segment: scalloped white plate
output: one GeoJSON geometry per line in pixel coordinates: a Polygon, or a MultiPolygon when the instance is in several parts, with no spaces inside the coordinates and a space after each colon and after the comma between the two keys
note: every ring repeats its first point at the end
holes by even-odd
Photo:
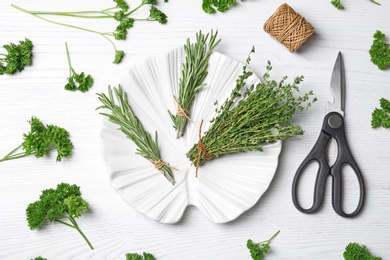
{"type": "MultiPolygon", "coordinates": [[[[209,122],[215,115],[215,100],[222,104],[230,94],[238,76],[242,71],[243,64],[220,53],[213,53],[209,59],[208,74],[205,80],[207,86],[198,93],[192,107],[190,116],[194,123],[189,122],[184,136],[178,139],[167,110],[174,112],[178,109],[172,95],[178,96],[178,84],[185,55],[183,48],[178,48],[165,54],[151,57],[137,64],[129,70],[121,82],[123,89],[128,93],[129,103],[147,131],[153,135],[157,131],[162,159],[180,170],[174,172],[176,183],[173,187],[157,169],[148,161],[135,153],[136,147],[114,124],[105,119],[102,125],[101,136],[103,155],[109,174],[111,184],[129,205],[152,219],[162,223],[175,223],[179,221],[188,205],[195,205],[211,222],[222,223],[232,221],[255,204],[267,189],[275,173],[282,142],[264,146],[263,152],[249,152],[227,155],[206,163],[199,168],[199,177],[195,178],[195,168],[184,154],[198,141],[198,133],[201,120],[204,118],[203,133],[209,128],[209,122]]],[[[247,80],[248,85],[260,81],[255,75],[247,80]]]]}

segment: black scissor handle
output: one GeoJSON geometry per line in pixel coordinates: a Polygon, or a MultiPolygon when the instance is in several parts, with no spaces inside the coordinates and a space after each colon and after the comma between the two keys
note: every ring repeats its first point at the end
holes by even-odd
{"type": "Polygon", "coordinates": [[[332,192],[332,205],[336,213],[341,216],[346,217],[353,217],[360,213],[364,203],[365,192],[364,183],[363,177],[360,170],[351,153],[347,142],[345,133],[343,117],[339,113],[333,112],[328,114],[326,118],[329,118],[328,122],[325,129],[325,131],[329,132],[335,139],[337,143],[338,147],[338,155],[334,164],[330,169],[330,173],[333,179],[332,192]],[[360,192],[358,205],[355,210],[351,213],[346,213],[343,209],[342,201],[343,195],[343,187],[342,170],[346,165],[350,166],[354,172],[357,178],[360,192]],[[340,124],[333,125],[333,126],[329,123],[332,118],[334,119],[334,122],[340,122],[340,124]]]}
{"type": "Polygon", "coordinates": [[[310,152],[298,168],[293,180],[292,189],[292,197],[294,205],[298,210],[304,213],[313,213],[317,211],[321,208],[325,191],[325,187],[326,179],[329,175],[330,169],[326,159],[326,150],[327,144],[332,137],[323,131],[321,131],[319,136],[315,144],[310,152]],[[308,166],[313,162],[317,162],[319,167],[318,168],[314,189],[313,203],[311,207],[306,209],[299,204],[297,191],[300,179],[308,166]]]}
{"type": "Polygon", "coordinates": [[[333,180],[332,185],[332,206],[337,214],[344,217],[354,217],[360,212],[363,206],[365,194],[364,183],[362,175],[349,149],[346,139],[344,127],[344,121],[342,115],[336,112],[331,112],[325,116],[321,132],[316,143],[308,155],[299,167],[294,177],[292,189],[292,196],[295,207],[300,211],[306,213],[313,213],[320,209],[322,205],[324,195],[326,178],[331,175],[333,180]],[[350,165],[354,172],[358,180],[360,192],[358,206],[352,213],[345,213],[342,206],[343,187],[342,176],[342,168],[347,165],[350,165]],[[306,167],[313,161],[317,162],[319,166],[315,183],[315,187],[313,201],[313,205],[307,209],[302,208],[298,202],[297,193],[297,187],[300,179],[306,167]],[[338,153],[337,158],[333,166],[329,168],[326,158],[326,148],[328,143],[333,136],[337,142],[338,148],[338,153]]]}

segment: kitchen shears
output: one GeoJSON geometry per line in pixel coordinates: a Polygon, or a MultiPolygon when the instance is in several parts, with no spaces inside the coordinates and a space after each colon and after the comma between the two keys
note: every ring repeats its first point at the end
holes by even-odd
{"type": "Polygon", "coordinates": [[[313,213],[317,211],[321,208],[324,196],[326,180],[328,176],[332,176],[332,205],[335,212],[339,215],[345,217],[354,217],[360,212],[363,206],[365,194],[364,181],[360,170],[351,153],[346,139],[344,125],[345,95],[345,84],[343,63],[341,53],[339,52],[334,66],[330,84],[330,89],[334,98],[333,103],[328,102],[327,107],[327,113],[324,118],[322,128],[319,136],[313,148],[298,168],[293,180],[292,189],[292,196],[295,207],[300,211],[306,213],[313,213]],[[359,186],[360,192],[357,208],[351,213],[346,213],[343,209],[342,201],[343,195],[343,183],[342,168],[348,164],[356,175],[359,186]],[[317,162],[319,166],[315,182],[314,191],[313,203],[311,207],[306,209],[301,206],[298,201],[297,194],[298,185],[301,177],[307,166],[313,162],[317,162]],[[333,137],[337,143],[337,147],[338,151],[336,159],[333,165],[329,166],[327,160],[327,146],[333,137]]]}

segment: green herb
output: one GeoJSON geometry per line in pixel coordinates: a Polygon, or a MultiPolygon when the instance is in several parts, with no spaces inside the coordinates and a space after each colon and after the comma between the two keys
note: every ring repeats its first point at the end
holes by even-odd
{"type": "Polygon", "coordinates": [[[2,46],[7,52],[8,54],[0,53],[0,75],[7,74],[12,74],[23,71],[25,67],[32,64],[32,55],[33,43],[27,38],[23,41],[19,41],[19,44],[10,43],[2,46]]]}
{"type": "Polygon", "coordinates": [[[37,257],[33,259],[30,260],[47,260],[47,258],[44,258],[40,256],[37,257]]]}
{"type": "Polygon", "coordinates": [[[155,258],[152,254],[148,253],[145,253],[144,251],[143,255],[140,255],[136,253],[127,253],[126,256],[126,260],[155,260],[155,258]]]}
{"type": "Polygon", "coordinates": [[[380,109],[376,107],[372,113],[372,117],[371,124],[373,128],[381,127],[381,126],[385,128],[390,128],[390,101],[384,98],[381,98],[380,101],[380,109]]]}
{"type": "MultiPolygon", "coordinates": [[[[308,108],[317,100],[308,101],[313,92],[311,91],[296,98],[294,94],[299,91],[298,85],[303,80],[303,76],[296,77],[292,84],[286,83],[287,76],[279,82],[270,79],[271,62],[268,62],[267,71],[263,77],[263,81],[256,85],[247,86],[246,81],[253,73],[247,70],[250,60],[249,56],[243,69],[243,72],[236,81],[236,85],[230,96],[219,109],[216,109],[216,116],[212,119],[210,128],[199,141],[199,142],[188,151],[187,156],[197,169],[202,164],[207,160],[213,159],[225,154],[229,154],[247,151],[261,151],[263,143],[272,143],[280,140],[284,140],[298,135],[302,135],[303,131],[299,125],[291,125],[290,121],[295,113],[308,108]],[[301,104],[308,102],[305,106],[301,104]]],[[[253,47],[251,52],[255,52],[253,47]]]]}
{"type": "Polygon", "coordinates": [[[208,73],[207,70],[208,62],[211,54],[215,48],[220,42],[221,40],[216,41],[218,31],[214,35],[213,31],[204,35],[201,31],[196,34],[196,43],[191,44],[190,39],[187,39],[186,43],[184,46],[186,56],[182,71],[182,76],[179,82],[179,92],[178,99],[174,97],[178,105],[178,110],[175,116],[169,110],[168,112],[174,124],[178,138],[184,134],[185,129],[189,116],[189,110],[195,98],[196,93],[202,89],[206,84],[202,82],[206,77],[208,73]]]}
{"type": "Polygon", "coordinates": [[[249,239],[247,242],[247,247],[250,251],[250,252],[252,259],[257,260],[262,260],[269,250],[271,249],[270,244],[271,240],[275,238],[280,232],[281,231],[277,231],[270,239],[263,241],[259,243],[253,243],[253,241],[249,239]]]}
{"type": "Polygon", "coordinates": [[[139,21],[156,21],[162,24],[167,23],[167,16],[153,5],[157,5],[157,0],[142,0],[140,4],[133,9],[130,10],[129,6],[125,0],[114,0],[116,6],[100,10],[71,11],[67,12],[45,11],[35,11],[27,10],[13,4],[11,6],[19,10],[32,15],[38,18],[51,23],[76,29],[100,35],[111,43],[115,52],[115,58],[113,63],[117,64],[121,62],[124,55],[124,51],[117,50],[114,43],[110,38],[113,38],[117,40],[125,40],[129,29],[133,27],[134,22],[139,21]],[[46,16],[65,16],[77,18],[100,19],[111,19],[115,20],[119,23],[115,29],[111,32],[99,31],[77,26],[76,25],[59,22],[46,18],[46,16]],[[144,6],[150,6],[148,18],[137,18],[132,16],[144,6]]]}
{"type": "Polygon", "coordinates": [[[385,40],[385,35],[381,31],[377,30],[374,35],[373,37],[374,39],[370,49],[369,52],[371,59],[371,60],[379,69],[384,70],[390,65],[390,44],[386,43],[385,40]]]}
{"type": "Polygon", "coordinates": [[[383,259],[381,257],[373,256],[368,250],[365,245],[360,245],[357,243],[349,243],[347,246],[343,255],[345,260],[379,260],[383,259]]]}
{"type": "Polygon", "coordinates": [[[69,137],[69,132],[63,128],[53,125],[44,125],[37,117],[33,116],[29,122],[30,124],[30,132],[27,134],[23,134],[24,140],[22,144],[7,154],[4,158],[0,159],[0,162],[8,160],[16,159],[28,156],[34,154],[38,158],[42,157],[52,150],[57,150],[57,157],[56,159],[58,162],[62,160],[62,158],[69,157],[72,153],[73,145],[69,137]]]}
{"type": "MultiPolygon", "coordinates": [[[[344,7],[341,3],[341,0],[335,0],[331,1],[332,5],[336,7],[336,8],[340,10],[344,9],[344,7]]],[[[375,1],[375,0],[371,0],[369,1],[380,6],[381,4],[375,1]]]]}
{"type": "Polygon", "coordinates": [[[64,86],[66,90],[74,91],[78,90],[84,93],[88,91],[92,86],[94,81],[91,75],[85,75],[83,71],[81,74],[77,74],[71,65],[69,52],[67,43],[65,43],[67,57],[70,75],[68,79],[68,83],[64,86]]]}
{"type": "Polygon", "coordinates": [[[331,1],[332,5],[336,7],[336,8],[341,10],[345,8],[344,7],[341,3],[341,0],[335,0],[331,1]]]}
{"type": "Polygon", "coordinates": [[[57,189],[51,189],[43,190],[38,200],[33,203],[29,204],[26,210],[27,221],[30,228],[32,230],[39,228],[48,223],[54,223],[52,222],[60,223],[77,230],[88,244],[91,249],[93,249],[93,247],[85,235],[80,229],[75,219],[80,217],[84,213],[89,211],[89,204],[81,197],[80,187],[76,185],[72,185],[65,183],[57,184],[57,189]]]}
{"type": "Polygon", "coordinates": [[[204,11],[204,12],[212,14],[212,13],[216,13],[216,9],[217,10],[220,12],[224,12],[227,10],[237,2],[236,0],[203,0],[202,7],[202,8],[204,11]]]}
{"type": "Polygon", "coordinates": [[[158,169],[167,179],[173,186],[175,183],[174,176],[172,172],[173,167],[170,166],[161,160],[161,158],[158,146],[158,139],[157,130],[155,133],[155,140],[152,140],[151,135],[146,131],[144,129],[139,119],[135,115],[128,102],[127,93],[123,91],[119,84],[118,88],[114,88],[114,94],[110,86],[108,88],[108,97],[103,93],[97,94],[99,99],[103,105],[96,109],[107,109],[111,113],[99,113],[104,116],[107,116],[110,121],[118,125],[120,130],[131,140],[136,144],[137,148],[136,153],[139,154],[154,164],[156,169],[158,169]]]}

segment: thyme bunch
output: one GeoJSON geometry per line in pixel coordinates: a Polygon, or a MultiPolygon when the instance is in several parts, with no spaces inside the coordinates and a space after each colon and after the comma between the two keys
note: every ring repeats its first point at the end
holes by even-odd
{"type": "MultiPolygon", "coordinates": [[[[209,129],[199,141],[188,151],[187,156],[197,169],[202,164],[206,161],[227,154],[249,151],[262,151],[262,144],[275,142],[279,140],[284,140],[298,135],[302,135],[303,131],[299,125],[292,125],[290,122],[294,114],[305,109],[309,108],[316,99],[309,101],[312,91],[307,92],[301,96],[295,97],[294,94],[299,91],[298,85],[303,80],[303,76],[296,77],[292,84],[286,82],[287,77],[283,77],[282,81],[270,80],[271,63],[268,60],[267,70],[263,77],[263,82],[256,85],[247,86],[246,81],[253,73],[247,70],[250,60],[250,54],[243,68],[243,71],[236,81],[236,85],[228,99],[223,103],[221,107],[216,109],[216,115],[211,121],[211,125],[209,129]]],[[[255,51],[253,47],[251,53],[255,51]]]]}
{"type": "Polygon", "coordinates": [[[207,84],[203,82],[208,73],[207,70],[208,62],[211,54],[215,48],[220,42],[222,40],[216,40],[218,34],[218,30],[214,35],[213,31],[204,35],[201,31],[196,34],[196,42],[191,44],[189,37],[184,46],[185,56],[186,54],[185,62],[183,63],[182,76],[179,82],[179,91],[178,98],[174,97],[178,105],[178,110],[175,116],[168,109],[168,112],[173,122],[178,138],[184,134],[185,129],[187,122],[190,118],[189,113],[190,108],[195,98],[196,93],[202,89],[207,84]]]}
{"type": "Polygon", "coordinates": [[[173,167],[170,166],[161,160],[161,158],[158,146],[158,135],[156,130],[154,140],[152,139],[150,134],[144,129],[139,119],[135,115],[128,102],[127,93],[123,91],[123,90],[119,84],[118,88],[114,88],[108,87],[108,96],[103,93],[97,94],[99,99],[103,105],[96,109],[108,109],[110,113],[101,112],[100,114],[108,117],[109,121],[119,125],[119,129],[131,140],[135,143],[137,147],[136,154],[139,154],[154,164],[156,169],[158,169],[167,179],[173,186],[175,183],[174,176],[172,172],[173,167]]]}

